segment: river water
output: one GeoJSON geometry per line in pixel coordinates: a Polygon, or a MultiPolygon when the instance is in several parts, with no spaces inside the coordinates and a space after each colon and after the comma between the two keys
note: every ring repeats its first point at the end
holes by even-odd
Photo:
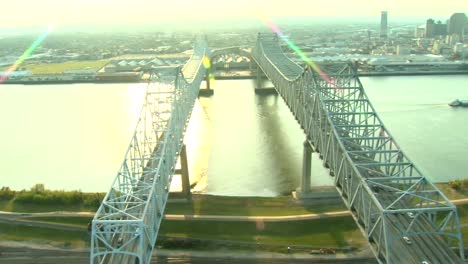
{"type": "MultiPolygon", "coordinates": [[[[44,183],[46,188],[55,189],[91,191],[107,191],[122,161],[136,122],[144,94],[144,86],[124,84],[76,84],[72,85],[0,85],[0,119],[1,123],[0,142],[0,186],[9,186],[14,189],[28,188],[37,183],[44,183]]],[[[256,196],[275,196],[289,192],[299,186],[301,173],[303,133],[281,98],[274,95],[255,95],[251,80],[214,81],[215,96],[208,98],[201,98],[196,102],[185,139],[187,146],[191,182],[196,184],[193,191],[221,195],[256,196]]],[[[456,98],[468,98],[468,76],[419,76],[415,77],[370,77],[361,79],[367,93],[385,124],[402,148],[424,173],[433,181],[446,181],[458,178],[468,178],[468,108],[451,108],[446,104],[456,98]]],[[[331,185],[332,181],[317,156],[313,153],[312,185],[331,185]]],[[[177,189],[181,180],[174,176],[172,188],[177,189]]]]}

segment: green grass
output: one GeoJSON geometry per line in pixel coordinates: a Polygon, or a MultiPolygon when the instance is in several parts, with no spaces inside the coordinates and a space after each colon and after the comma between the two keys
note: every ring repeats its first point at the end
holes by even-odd
{"type": "Polygon", "coordinates": [[[443,192],[448,198],[453,200],[455,199],[459,199],[468,198],[468,189],[462,189],[458,191],[450,187],[451,186],[447,183],[438,183],[436,184],[435,184],[439,190],[443,192]]]}
{"type": "MultiPolygon", "coordinates": [[[[206,239],[233,240],[247,242],[258,242],[270,244],[283,244],[300,245],[332,247],[343,246],[356,246],[366,242],[350,217],[339,217],[333,218],[303,221],[259,223],[249,222],[225,222],[203,221],[176,221],[164,220],[162,224],[160,234],[168,236],[186,237],[206,239]]],[[[85,227],[93,218],[88,217],[29,217],[28,220],[68,224],[77,225],[85,227]]],[[[458,210],[461,224],[468,223],[468,204],[458,206],[458,210]]],[[[462,229],[464,242],[468,244],[468,226],[462,229]]]]}
{"type": "Polygon", "coordinates": [[[256,242],[264,244],[285,244],[293,246],[342,247],[346,247],[351,246],[358,247],[362,246],[366,242],[356,225],[351,217],[338,217],[336,218],[288,222],[226,222],[204,221],[163,221],[160,231],[160,235],[179,237],[187,237],[201,239],[205,239],[228,240],[246,242],[256,242]]]}
{"type": "Polygon", "coordinates": [[[74,247],[85,247],[89,246],[89,235],[87,232],[69,231],[62,231],[53,229],[32,227],[26,226],[15,225],[11,225],[0,223],[0,240],[27,241],[38,242],[44,244],[45,241],[49,242],[49,244],[57,246],[74,247]]]}
{"type": "MultiPolygon", "coordinates": [[[[317,205],[302,205],[291,199],[291,197],[285,196],[273,198],[251,197],[232,197],[204,195],[193,195],[192,201],[186,202],[173,202],[169,201],[166,206],[165,214],[190,214],[213,215],[229,215],[252,216],[276,216],[295,215],[315,213],[321,213],[329,211],[336,211],[347,210],[343,203],[337,203],[317,205]]],[[[95,212],[98,208],[80,204],[60,205],[25,203],[13,200],[0,200],[0,210],[14,212],[39,212],[62,211],[76,211],[95,212]]]]}
{"type": "MultiPolygon", "coordinates": [[[[338,217],[326,219],[284,222],[229,222],[207,221],[177,221],[163,220],[159,234],[165,236],[186,238],[224,240],[265,244],[297,246],[322,247],[362,247],[366,242],[351,217],[338,217]]],[[[34,227],[0,224],[0,238],[5,240],[28,241],[57,241],[83,247],[88,234],[83,232],[73,232],[34,227]]],[[[28,217],[27,220],[58,223],[76,225],[85,227],[92,219],[88,217],[28,217]]]]}
{"type": "Polygon", "coordinates": [[[102,60],[88,61],[69,61],[61,63],[39,64],[32,64],[22,65],[21,68],[25,68],[30,71],[34,74],[55,74],[64,72],[66,70],[74,70],[79,69],[92,68],[98,70],[108,63],[111,60],[107,59],[102,60]]]}
{"type": "Polygon", "coordinates": [[[79,226],[87,227],[88,223],[92,222],[92,217],[85,217],[78,216],[74,217],[30,217],[24,218],[25,220],[34,221],[44,222],[55,223],[65,224],[79,226]]]}
{"type": "Polygon", "coordinates": [[[337,203],[318,205],[302,205],[294,201],[289,196],[285,196],[273,198],[251,197],[230,197],[222,196],[200,195],[194,195],[191,202],[167,202],[165,214],[190,214],[213,215],[229,215],[252,216],[277,216],[294,215],[316,213],[321,213],[329,211],[336,211],[347,210],[343,203],[337,203]]]}

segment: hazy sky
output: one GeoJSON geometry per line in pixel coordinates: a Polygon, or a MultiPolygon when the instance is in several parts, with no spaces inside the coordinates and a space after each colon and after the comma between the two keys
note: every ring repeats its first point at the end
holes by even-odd
{"type": "Polygon", "coordinates": [[[8,28],[30,26],[44,26],[53,22],[58,25],[77,24],[124,22],[155,22],[167,20],[180,20],[184,18],[197,19],[213,19],[229,17],[257,17],[262,13],[270,17],[287,16],[379,16],[381,10],[388,10],[390,18],[400,16],[448,17],[455,12],[468,12],[468,0],[448,0],[444,1],[424,0],[324,0],[320,1],[314,0],[176,0],[157,0],[0,0],[2,12],[0,19],[0,28],[8,28]]]}

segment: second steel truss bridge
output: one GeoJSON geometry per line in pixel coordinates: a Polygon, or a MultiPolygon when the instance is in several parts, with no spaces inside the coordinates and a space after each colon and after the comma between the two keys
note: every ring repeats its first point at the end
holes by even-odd
{"type": "Polygon", "coordinates": [[[306,134],[308,148],[313,147],[321,155],[325,167],[329,168],[338,191],[360,229],[367,239],[379,263],[461,263],[464,258],[464,249],[457,209],[437,187],[430,182],[410,160],[401,149],[387,129],[367,96],[353,66],[349,63],[320,64],[319,68],[308,66],[302,68],[284,54],[279,44],[280,38],[275,34],[259,34],[257,43],[252,52],[252,57],[258,65],[258,74],[263,73],[273,84],[286,103],[306,134]]]}

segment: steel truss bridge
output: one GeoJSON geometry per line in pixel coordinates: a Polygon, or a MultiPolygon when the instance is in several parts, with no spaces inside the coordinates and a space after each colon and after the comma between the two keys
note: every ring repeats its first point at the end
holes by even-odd
{"type": "Polygon", "coordinates": [[[301,67],[285,56],[279,44],[279,37],[275,34],[260,34],[251,55],[263,73],[270,79],[277,91],[283,98],[305,133],[309,144],[321,155],[325,167],[329,168],[337,189],[360,229],[367,239],[379,263],[450,263],[461,263],[464,258],[464,249],[457,209],[436,186],[427,180],[424,176],[402,151],[382,122],[365,93],[354,68],[348,63],[320,64],[321,72],[315,72],[311,66],[301,67]],[[452,247],[458,248],[459,256],[453,251],[452,247]]]}
{"type": "Polygon", "coordinates": [[[198,38],[195,43],[193,55],[183,68],[178,67],[173,69],[173,74],[161,76],[152,75],[146,91],[146,96],[135,131],[123,162],[111,188],[106,195],[92,222],[90,263],[150,263],[152,252],[157,238],[159,227],[163,217],[171,180],[179,154],[183,145],[183,136],[201,83],[205,75],[205,68],[202,61],[210,56],[206,39],[198,38]]]}
{"type": "MultiPolygon", "coordinates": [[[[251,56],[263,74],[272,81],[278,93],[282,96],[306,134],[308,147],[313,146],[334,178],[336,186],[357,224],[367,239],[378,261],[383,263],[462,263],[464,256],[462,236],[456,207],[431,183],[422,174],[401,150],[385,127],[366,95],[352,65],[344,63],[324,64],[319,66],[327,75],[317,73],[309,66],[302,68],[286,57],[281,49],[277,34],[260,34],[251,56]],[[452,250],[457,247],[459,256],[452,250]]],[[[202,60],[209,61],[210,56],[206,40],[198,37],[194,46],[194,54],[183,68],[173,68],[173,74],[161,76],[153,75],[147,89],[146,96],[139,120],[124,160],[111,188],[106,195],[92,222],[91,252],[90,263],[150,263],[168,196],[171,179],[182,147],[185,129],[206,70],[202,60]]]]}

